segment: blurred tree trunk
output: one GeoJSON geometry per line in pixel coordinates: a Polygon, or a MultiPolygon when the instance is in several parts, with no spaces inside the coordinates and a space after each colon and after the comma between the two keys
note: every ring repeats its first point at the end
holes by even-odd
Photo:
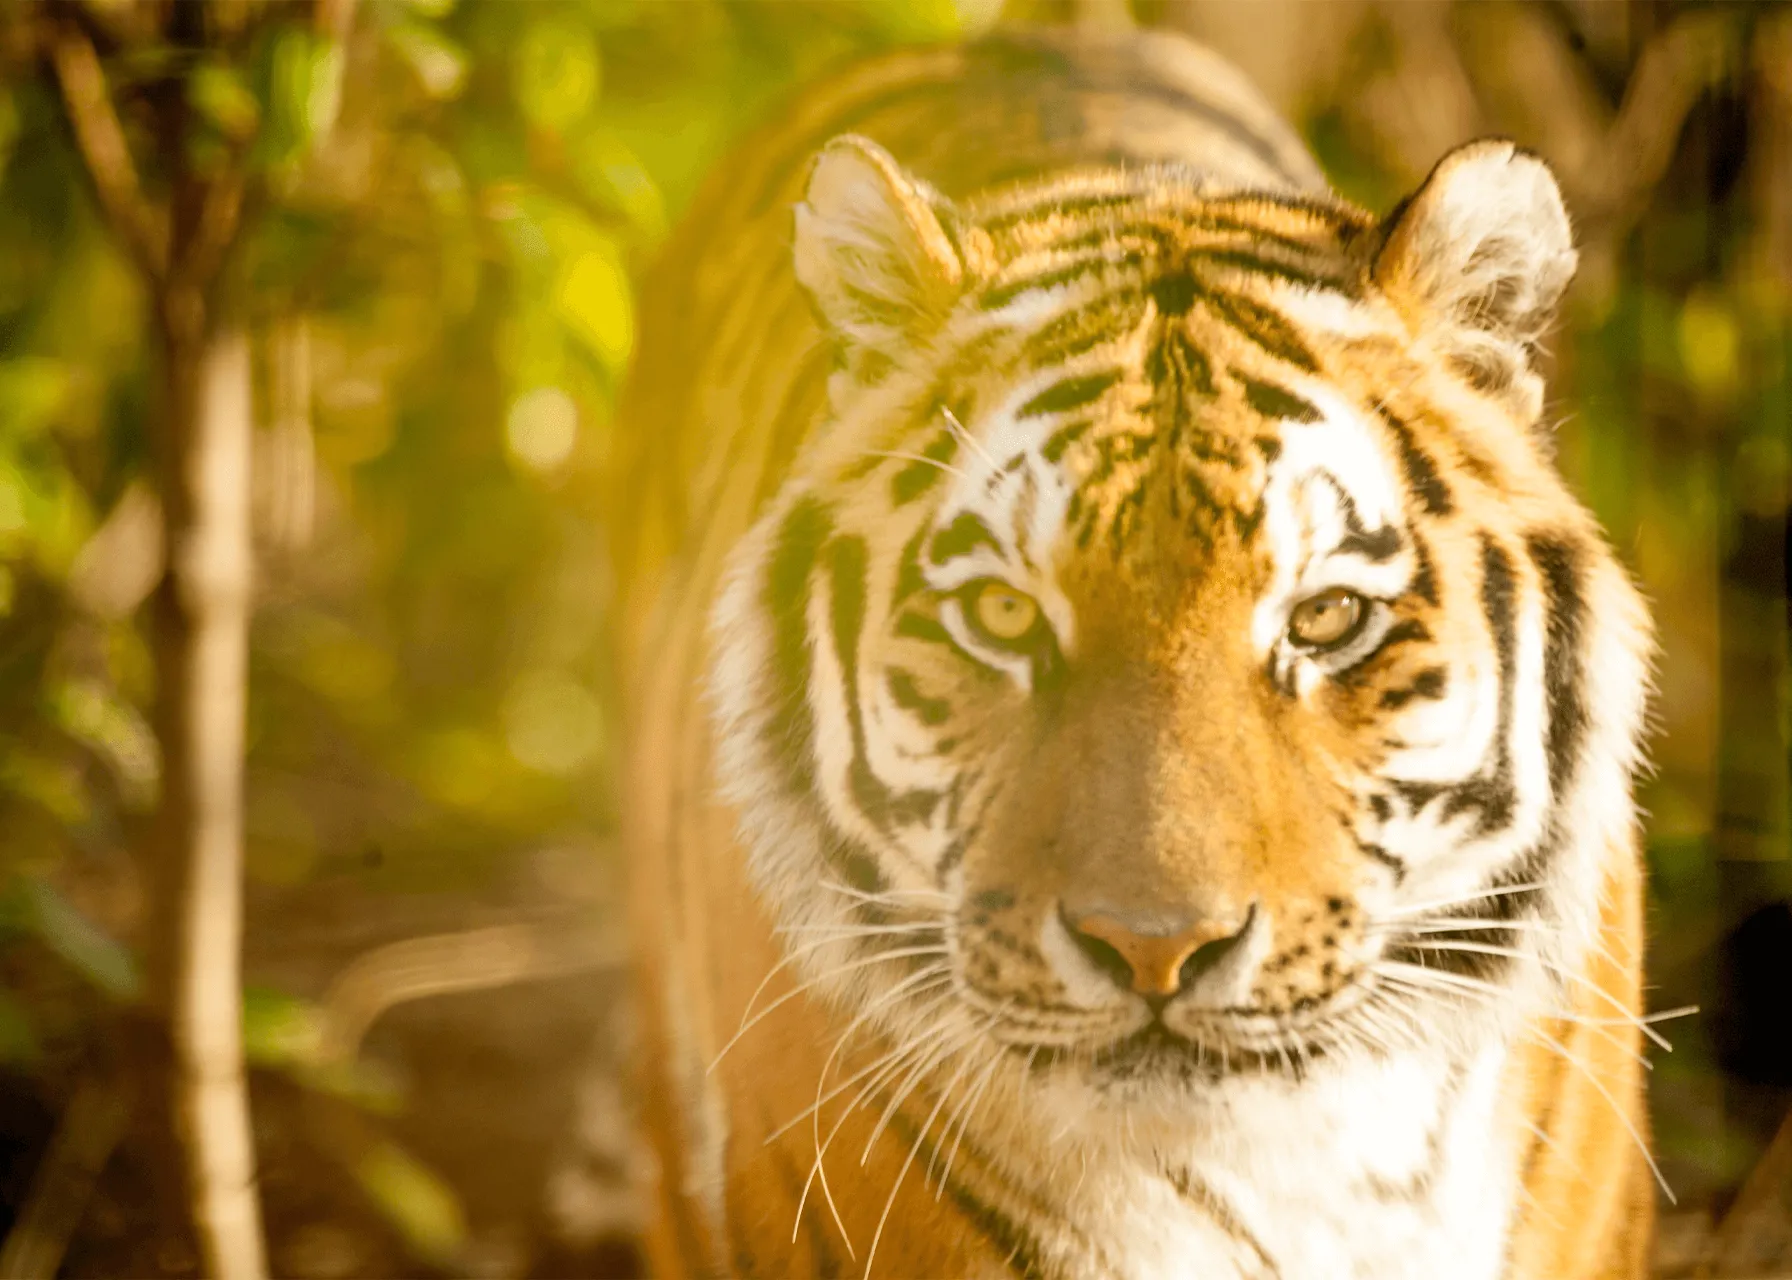
{"type": "Polygon", "coordinates": [[[153,914],[147,967],[152,1015],[165,1020],[172,1062],[167,1082],[194,1223],[210,1274],[231,1277],[265,1274],[241,1047],[239,963],[241,924],[243,746],[250,597],[249,474],[251,397],[249,347],[241,331],[207,322],[202,313],[163,321],[164,396],[160,465],[169,551],[168,572],[156,599],[154,645],[158,677],[157,728],[164,756],[163,798],[155,836],[153,914]]]}
{"type": "MultiPolygon", "coordinates": [[[[222,320],[220,279],[239,230],[246,161],[241,149],[198,172],[192,152],[185,83],[175,76],[145,91],[167,204],[158,207],[145,192],[83,9],[54,4],[41,13],[48,50],[74,138],[105,217],[144,277],[158,345],[159,393],[150,429],[165,522],[167,568],[154,600],[153,639],[157,681],[155,723],[163,758],[162,797],[146,859],[151,896],[145,948],[146,1004],[130,1067],[150,1131],[172,1130],[190,1221],[209,1275],[248,1279],[266,1274],[241,1047],[242,788],[251,558],[250,521],[251,362],[244,334],[222,320]]],[[[235,33],[231,10],[188,4],[128,7],[130,46],[191,53],[235,33]]]]}

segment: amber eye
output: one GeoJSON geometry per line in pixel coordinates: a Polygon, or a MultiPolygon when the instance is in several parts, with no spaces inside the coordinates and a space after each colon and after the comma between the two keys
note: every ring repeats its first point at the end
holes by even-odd
{"type": "Polygon", "coordinates": [[[1332,588],[1304,600],[1295,606],[1290,617],[1288,633],[1293,642],[1305,648],[1320,649],[1335,647],[1354,635],[1365,618],[1367,610],[1364,599],[1356,593],[1343,588],[1332,588]]]}
{"type": "Polygon", "coordinates": [[[978,630],[987,639],[999,644],[1013,644],[1027,637],[1034,629],[1040,619],[1040,607],[1033,598],[1003,583],[991,581],[973,586],[968,597],[968,614],[978,630]]]}

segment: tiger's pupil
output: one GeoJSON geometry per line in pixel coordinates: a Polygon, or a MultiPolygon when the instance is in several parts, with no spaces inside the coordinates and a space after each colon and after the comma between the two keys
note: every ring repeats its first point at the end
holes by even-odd
{"type": "Polygon", "coordinates": [[[995,640],[1010,642],[1021,639],[1032,630],[1039,616],[1039,607],[1031,597],[1005,586],[990,584],[977,591],[974,603],[975,619],[982,630],[995,640]]]}
{"type": "Polygon", "coordinates": [[[1360,595],[1342,588],[1333,588],[1305,600],[1296,606],[1290,618],[1289,632],[1292,639],[1303,646],[1320,648],[1339,643],[1355,630],[1363,614],[1364,604],[1360,595]]]}

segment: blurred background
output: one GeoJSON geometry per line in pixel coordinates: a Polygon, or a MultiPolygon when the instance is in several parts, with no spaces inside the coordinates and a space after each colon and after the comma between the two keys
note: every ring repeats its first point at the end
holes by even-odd
{"type": "MultiPolygon", "coordinates": [[[[132,1082],[133,1028],[169,997],[157,939],[169,892],[146,859],[168,773],[155,680],[169,646],[164,528],[191,515],[169,488],[183,316],[202,302],[249,412],[253,588],[248,664],[241,1012],[269,1267],[291,1277],[634,1274],[619,891],[606,509],[622,486],[611,419],[653,256],[713,161],[784,96],[840,60],[901,43],[971,39],[999,17],[996,0],[12,0],[0,9],[0,1237],[0,1275],[197,1275],[205,1255],[173,1193],[167,1123],[132,1082]]],[[[1513,136],[1555,164],[1576,219],[1584,263],[1555,343],[1552,414],[1561,464],[1654,600],[1663,638],[1648,816],[1652,1008],[1702,1007],[1661,1027],[1675,1050],[1652,1055],[1656,1146],[1679,1205],[1664,1204],[1660,1275],[1792,1276],[1792,798],[1788,785],[1787,507],[1792,471],[1792,7],[1646,0],[1136,0],[1133,20],[1190,32],[1237,61],[1307,137],[1343,195],[1385,211],[1453,144],[1490,132],[1513,136]]],[[[1125,3],[1010,0],[1007,17],[1123,21],[1125,3]]]]}

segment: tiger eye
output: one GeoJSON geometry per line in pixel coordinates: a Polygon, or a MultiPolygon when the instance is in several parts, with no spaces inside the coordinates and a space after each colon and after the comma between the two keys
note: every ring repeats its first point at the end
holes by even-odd
{"type": "Polygon", "coordinates": [[[1351,636],[1357,629],[1365,614],[1365,603],[1361,595],[1343,588],[1332,588],[1301,601],[1291,613],[1288,632],[1291,639],[1302,647],[1321,649],[1336,645],[1351,636]]]}
{"type": "Polygon", "coordinates": [[[1039,604],[1031,597],[1002,583],[990,582],[978,588],[972,601],[972,615],[979,629],[994,641],[1008,643],[1020,640],[1032,631],[1040,616],[1039,604]]]}

